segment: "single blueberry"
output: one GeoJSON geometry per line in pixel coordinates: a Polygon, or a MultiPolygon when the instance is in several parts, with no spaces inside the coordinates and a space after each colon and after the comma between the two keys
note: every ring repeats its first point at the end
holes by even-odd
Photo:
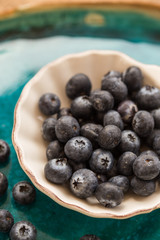
{"type": "Polygon", "coordinates": [[[154,180],[146,181],[140,179],[135,176],[131,179],[131,182],[130,183],[132,191],[136,194],[140,196],[148,196],[155,192],[156,185],[154,180]]]}
{"type": "Polygon", "coordinates": [[[42,129],[42,136],[44,139],[45,140],[49,142],[50,142],[56,139],[55,126],[57,122],[57,120],[55,118],[51,117],[49,118],[48,118],[43,122],[42,129]]]}
{"type": "Polygon", "coordinates": [[[153,117],[155,125],[155,128],[160,129],[160,108],[153,110],[151,113],[153,117]]]}
{"type": "Polygon", "coordinates": [[[145,137],[150,135],[154,128],[154,120],[152,116],[149,112],[145,111],[138,111],[135,115],[132,122],[132,126],[134,131],[141,137],[145,137]]]}
{"type": "Polygon", "coordinates": [[[140,147],[140,140],[136,133],[130,130],[124,130],[123,132],[122,130],[122,135],[120,145],[119,143],[119,148],[122,153],[125,152],[129,151],[134,153],[137,154],[139,153],[140,147]]]}
{"type": "Polygon", "coordinates": [[[97,91],[93,91],[90,96],[90,100],[92,104],[94,109],[101,112],[107,111],[112,109],[114,105],[114,99],[110,92],[102,90],[95,90],[97,91]]]}
{"type": "Polygon", "coordinates": [[[48,93],[44,94],[40,97],[39,102],[39,108],[42,113],[47,116],[53,115],[54,114],[58,112],[61,104],[59,97],[55,94],[51,93],[48,93]]]}
{"type": "Polygon", "coordinates": [[[121,78],[114,77],[110,77],[104,76],[102,80],[101,89],[104,90],[105,90],[111,93],[112,94],[114,98],[116,103],[118,103],[126,99],[126,98],[128,94],[127,86],[122,82],[121,78]]]}
{"type": "Polygon", "coordinates": [[[120,175],[116,175],[118,176],[115,176],[109,179],[108,182],[110,182],[114,184],[120,188],[123,192],[124,193],[126,193],[129,189],[129,180],[126,176],[120,175]]]}
{"type": "Polygon", "coordinates": [[[98,138],[98,142],[101,147],[105,149],[112,149],[116,147],[120,143],[121,139],[121,130],[116,126],[112,125],[108,125],[104,127],[100,132],[98,138]]]}
{"type": "Polygon", "coordinates": [[[67,142],[64,148],[65,153],[68,158],[74,161],[80,163],[78,162],[83,162],[87,161],[90,157],[92,153],[92,145],[90,141],[87,138],[79,136],[71,139],[67,142]]]}
{"type": "Polygon", "coordinates": [[[12,190],[12,194],[15,201],[20,204],[24,205],[32,203],[35,199],[36,195],[36,192],[34,186],[30,183],[26,181],[21,181],[14,185],[13,189],[12,190]]]}
{"type": "Polygon", "coordinates": [[[72,116],[71,111],[71,109],[69,108],[61,108],[57,114],[57,119],[61,118],[59,117],[68,116],[72,116]]]}
{"type": "Polygon", "coordinates": [[[91,117],[93,112],[93,107],[91,102],[90,101],[88,96],[81,96],[76,98],[72,101],[71,106],[71,112],[74,117],[77,118],[87,119],[91,117]]]}
{"type": "Polygon", "coordinates": [[[90,234],[92,235],[88,234],[86,235],[85,235],[79,239],[82,240],[100,240],[100,238],[98,236],[94,235],[90,234]]]}
{"type": "Polygon", "coordinates": [[[103,126],[98,124],[90,123],[88,123],[86,124],[81,127],[81,131],[80,131],[82,136],[87,138],[93,143],[91,144],[97,143],[98,139],[99,132],[102,130],[103,126]]]}
{"type": "Polygon", "coordinates": [[[95,191],[98,184],[98,181],[96,176],[95,173],[88,169],[80,169],[73,173],[73,174],[70,181],[70,188],[74,195],[75,195],[80,198],[86,198],[91,196],[94,192],[95,191]]]}
{"type": "Polygon", "coordinates": [[[57,121],[55,128],[56,135],[58,139],[60,142],[64,142],[64,143],[66,142],[73,137],[78,136],[80,131],[80,127],[78,121],[74,118],[70,116],[64,116],[60,118],[57,121]]]}
{"type": "Polygon", "coordinates": [[[117,206],[122,202],[123,198],[123,192],[119,187],[114,184],[109,182],[107,182],[99,184],[95,192],[95,196],[100,203],[101,204],[106,207],[109,208],[113,208],[117,206]]]}
{"type": "Polygon", "coordinates": [[[117,111],[113,110],[111,110],[107,112],[104,116],[103,120],[103,124],[104,126],[109,125],[114,125],[121,129],[122,131],[124,127],[124,125],[122,119],[120,115],[117,111]]]}
{"type": "Polygon", "coordinates": [[[4,209],[0,209],[0,232],[4,232],[5,233],[9,232],[11,228],[14,223],[14,219],[11,213],[8,211],[4,209]]]}
{"type": "Polygon", "coordinates": [[[143,81],[143,76],[141,71],[140,68],[139,68],[135,66],[132,66],[128,68],[127,69],[123,74],[123,80],[125,84],[126,84],[128,89],[130,92],[139,90],[141,88],[143,81]]]}
{"type": "Polygon", "coordinates": [[[91,87],[92,87],[90,79],[85,74],[79,73],[75,75],[70,79],[69,80],[66,85],[66,95],[71,99],[73,99],[79,96],[84,95],[89,95],[90,93],[91,87]]]}
{"type": "Polygon", "coordinates": [[[112,70],[108,72],[104,75],[104,76],[108,78],[113,77],[122,78],[122,73],[118,71],[112,70]]]}
{"type": "Polygon", "coordinates": [[[140,156],[136,158],[133,164],[133,170],[135,175],[139,178],[143,180],[151,180],[157,177],[160,172],[160,162],[158,157],[151,154],[145,155],[147,154],[141,154],[140,156]]]}
{"type": "Polygon", "coordinates": [[[80,169],[87,168],[87,166],[86,162],[79,162],[79,163],[74,161],[70,159],[68,159],[68,162],[69,164],[72,168],[73,172],[74,172],[80,169]]]}
{"type": "Polygon", "coordinates": [[[46,155],[48,160],[54,159],[57,158],[61,158],[65,157],[64,151],[64,147],[62,143],[61,144],[58,140],[54,140],[56,141],[51,142],[48,146],[46,150],[46,155]]]}
{"type": "Polygon", "coordinates": [[[156,155],[160,156],[160,136],[158,136],[154,138],[153,143],[153,150],[158,154],[156,155]]]}
{"type": "Polygon", "coordinates": [[[129,100],[124,100],[126,101],[121,102],[118,107],[117,110],[121,116],[122,120],[126,123],[130,123],[132,120],[136,112],[137,114],[138,110],[137,106],[133,101],[129,100]]]}
{"type": "Polygon", "coordinates": [[[9,157],[10,153],[10,148],[8,144],[8,143],[3,140],[0,139],[0,163],[3,163],[7,161],[9,157]]]}
{"type": "Polygon", "coordinates": [[[136,98],[137,104],[140,109],[149,110],[153,110],[159,108],[160,108],[160,90],[158,88],[151,86],[147,86],[149,85],[142,87],[138,92],[136,95],[136,98]]]}
{"type": "Polygon", "coordinates": [[[48,162],[45,166],[44,171],[45,176],[47,180],[53,183],[60,184],[64,183],[71,177],[72,173],[72,169],[68,163],[67,159],[65,158],[56,158],[58,159],[53,159],[48,162]]]}
{"type": "Polygon", "coordinates": [[[153,129],[153,131],[149,134],[151,135],[147,136],[147,138],[145,140],[147,145],[152,148],[153,146],[153,142],[155,137],[160,136],[160,129],[153,129]]]}
{"type": "Polygon", "coordinates": [[[8,181],[6,176],[1,172],[0,173],[0,196],[4,195],[8,188],[8,181]]]}
{"type": "Polygon", "coordinates": [[[136,158],[137,158],[136,154],[132,153],[134,152],[126,151],[128,152],[124,152],[120,157],[118,160],[117,167],[119,173],[126,176],[131,176],[133,173],[133,164],[136,158]]]}
{"type": "Polygon", "coordinates": [[[91,170],[97,173],[103,174],[107,174],[113,167],[114,163],[114,159],[112,153],[99,148],[94,151],[93,152],[89,161],[89,165],[91,170]]]}
{"type": "Polygon", "coordinates": [[[22,221],[15,223],[11,229],[10,233],[9,236],[10,234],[10,239],[13,240],[36,240],[37,238],[37,231],[34,225],[31,223],[27,221],[22,221]]]}

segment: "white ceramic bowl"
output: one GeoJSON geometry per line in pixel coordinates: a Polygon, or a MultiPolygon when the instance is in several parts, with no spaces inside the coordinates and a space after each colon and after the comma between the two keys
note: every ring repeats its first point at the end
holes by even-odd
{"type": "Polygon", "coordinates": [[[70,100],[65,96],[65,85],[70,77],[77,73],[81,72],[87,74],[92,81],[93,89],[99,88],[101,83],[101,79],[104,74],[111,69],[120,71],[124,71],[128,67],[132,65],[140,67],[144,75],[144,83],[150,84],[160,88],[160,67],[156,66],[142,64],[119,52],[111,51],[87,51],[87,52],[65,56],[45,66],[27,83],[22,92],[15,109],[14,120],[14,124],[12,138],[15,149],[17,153],[20,165],[36,187],[55,201],[63,206],[93,217],[102,218],[127,218],[139,214],[149,212],[160,207],[160,187],[157,186],[157,189],[155,193],[148,197],[139,197],[132,193],[126,194],[124,201],[118,207],[111,209],[103,207],[96,201],[94,197],[87,200],[82,200],[77,198],[66,188],[60,185],[52,184],[45,179],[44,174],[44,167],[47,161],[45,153],[46,151],[46,145],[41,136],[41,126],[44,119],[38,108],[38,100],[43,93],[50,92],[56,93],[60,98],[62,103],[62,107],[66,107],[70,104],[70,100]]]}

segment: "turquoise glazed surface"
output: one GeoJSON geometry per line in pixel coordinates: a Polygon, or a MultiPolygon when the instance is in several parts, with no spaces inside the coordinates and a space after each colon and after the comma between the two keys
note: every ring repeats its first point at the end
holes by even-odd
{"type": "MultiPolygon", "coordinates": [[[[53,25],[49,28],[46,26],[50,26],[49,17],[45,19],[43,14],[39,14],[40,18],[32,18],[28,24],[29,18],[24,17],[22,22],[14,21],[12,27],[8,20],[0,22],[0,33],[1,37],[8,40],[14,38],[15,40],[1,42],[0,49],[0,138],[6,140],[9,144],[11,148],[11,155],[8,163],[4,165],[0,165],[0,171],[4,172],[7,176],[9,181],[9,188],[6,195],[0,199],[0,208],[4,208],[9,210],[14,215],[15,221],[26,220],[30,221],[36,226],[38,233],[38,240],[79,240],[80,237],[86,234],[97,234],[103,240],[160,240],[160,209],[151,213],[137,216],[126,220],[100,219],[91,218],[60,206],[52,200],[37,190],[37,197],[35,202],[29,206],[20,206],[13,201],[11,191],[14,184],[22,180],[29,180],[20,167],[12,144],[11,137],[13,122],[13,114],[15,105],[24,86],[42,66],[66,54],[79,52],[91,49],[113,50],[117,50],[125,53],[139,61],[150,64],[160,64],[160,46],[159,42],[160,30],[160,21],[139,13],[126,13],[126,16],[130,21],[121,23],[122,32],[116,24],[119,18],[126,17],[118,13],[108,12],[104,14],[108,23],[109,29],[101,27],[103,20],[98,17],[100,26],[90,26],[86,27],[82,26],[81,18],[85,11],[76,10],[76,12],[72,11],[72,18],[68,18],[62,11],[55,13],[55,16],[59,16],[59,21],[55,23],[55,30],[50,31],[53,25]],[[29,40],[16,38],[20,36],[25,36],[32,37],[30,29],[33,24],[39,26],[41,18],[41,24],[45,23],[46,28],[44,32],[39,31],[39,36],[44,37],[39,39],[33,29],[35,39],[29,40]],[[61,35],[75,35],[78,37],[56,36],[49,36],[58,34],[61,35]],[[66,18],[65,27],[61,23],[62,18],[66,18]],[[15,31],[16,25],[18,33],[11,34],[11,30],[15,31]],[[133,20],[136,24],[135,30],[131,24],[133,20]],[[76,25],[78,30],[74,32],[73,30],[76,25]],[[140,24],[138,24],[141,19],[145,19],[140,24]],[[147,24],[149,29],[147,32],[147,24]],[[91,37],[83,37],[87,35],[91,37]]],[[[0,240],[7,240],[9,235],[0,233],[0,240]]]]}

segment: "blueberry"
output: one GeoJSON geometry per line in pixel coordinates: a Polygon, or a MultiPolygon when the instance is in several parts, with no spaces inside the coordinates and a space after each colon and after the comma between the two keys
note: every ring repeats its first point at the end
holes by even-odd
{"type": "Polygon", "coordinates": [[[123,74],[123,80],[126,85],[127,85],[128,89],[130,92],[139,90],[141,88],[143,80],[143,76],[141,71],[140,68],[139,68],[135,66],[132,66],[128,68],[127,69],[123,74]]]}
{"type": "Polygon", "coordinates": [[[56,139],[55,126],[57,122],[57,120],[52,117],[49,118],[48,118],[43,122],[42,129],[42,135],[44,139],[45,140],[49,142],[50,142],[56,139]]]}
{"type": "Polygon", "coordinates": [[[56,135],[58,139],[60,142],[64,142],[64,143],[66,142],[73,137],[78,136],[80,131],[80,127],[78,121],[74,118],[70,116],[64,116],[62,117],[57,120],[57,125],[56,123],[55,129],[56,135]]]}
{"type": "Polygon", "coordinates": [[[61,118],[59,117],[68,116],[72,116],[70,108],[61,108],[57,114],[57,119],[61,118]]]}
{"type": "Polygon", "coordinates": [[[73,172],[74,172],[80,169],[87,168],[87,166],[86,162],[80,162],[78,163],[70,159],[68,161],[69,164],[72,168],[73,172]]]}
{"type": "Polygon", "coordinates": [[[10,148],[8,144],[4,140],[0,140],[0,163],[3,163],[7,161],[9,157],[10,153],[10,148]]]}
{"type": "Polygon", "coordinates": [[[136,158],[133,164],[133,170],[135,175],[139,178],[143,180],[151,180],[157,177],[160,172],[160,162],[158,157],[151,154],[145,155],[147,154],[141,154],[140,156],[136,158]]]}
{"type": "Polygon", "coordinates": [[[65,153],[68,158],[78,163],[87,161],[90,157],[92,153],[92,145],[90,141],[87,138],[79,136],[71,139],[67,142],[64,148],[65,153]]]}
{"type": "Polygon", "coordinates": [[[101,204],[106,207],[109,208],[113,208],[117,206],[122,202],[123,198],[123,192],[119,187],[114,184],[109,182],[104,182],[106,183],[99,184],[95,192],[95,196],[100,203],[101,204]]]}
{"type": "Polygon", "coordinates": [[[5,232],[3,233],[9,232],[11,228],[14,223],[14,219],[11,213],[8,211],[4,209],[0,209],[0,232],[5,232]]]}
{"type": "Polygon", "coordinates": [[[94,109],[101,112],[107,111],[113,108],[114,104],[114,99],[110,92],[102,90],[98,90],[93,92],[92,91],[90,98],[91,103],[92,103],[94,109]]]}
{"type": "Polygon", "coordinates": [[[121,78],[114,77],[110,77],[104,76],[102,80],[101,88],[102,90],[106,90],[112,94],[116,102],[118,103],[122,101],[127,98],[128,92],[127,87],[121,80],[121,78]]]}
{"type": "Polygon", "coordinates": [[[153,129],[153,131],[149,134],[151,135],[147,136],[148,137],[144,140],[146,140],[146,143],[149,147],[153,147],[153,141],[155,137],[160,136],[160,129],[153,129]]]}
{"type": "Polygon", "coordinates": [[[8,181],[6,176],[1,172],[0,173],[0,196],[4,195],[8,188],[8,181]]]}
{"type": "Polygon", "coordinates": [[[92,143],[93,144],[97,143],[98,139],[99,132],[102,130],[103,126],[99,125],[100,124],[89,123],[84,125],[81,128],[81,135],[89,139],[92,143]]]}
{"type": "Polygon", "coordinates": [[[154,151],[150,150],[147,150],[142,152],[141,151],[140,155],[148,155],[146,156],[151,155],[158,157],[158,156],[154,151]]]}
{"type": "Polygon", "coordinates": [[[138,110],[137,106],[133,101],[129,100],[124,100],[126,101],[121,102],[118,107],[117,110],[121,116],[122,120],[126,123],[130,123],[132,120],[136,112],[137,114],[138,110]]]}
{"type": "Polygon", "coordinates": [[[67,96],[71,99],[73,99],[79,96],[84,95],[89,95],[90,93],[91,87],[92,87],[90,79],[85,74],[79,73],[75,75],[70,79],[69,79],[68,83],[66,85],[66,92],[67,96]]]}
{"type": "Polygon", "coordinates": [[[98,180],[98,184],[105,183],[103,182],[107,182],[108,179],[106,175],[102,174],[96,174],[98,180]]]}
{"type": "Polygon", "coordinates": [[[155,126],[155,128],[160,129],[160,108],[158,109],[156,109],[151,112],[152,115],[154,120],[155,126]]]}
{"type": "Polygon", "coordinates": [[[58,159],[53,159],[48,162],[45,166],[44,171],[45,176],[47,180],[53,183],[60,184],[64,183],[71,177],[72,173],[72,169],[68,163],[67,159],[65,158],[56,158],[58,159]]]}
{"type": "Polygon", "coordinates": [[[118,160],[117,169],[118,167],[118,172],[123,175],[128,176],[132,175],[133,173],[133,164],[136,158],[137,158],[136,154],[135,154],[132,152],[126,151],[128,152],[124,152],[120,157],[118,160]]]}
{"type": "Polygon", "coordinates": [[[119,143],[119,148],[121,152],[125,152],[129,151],[134,153],[137,154],[138,154],[138,153],[140,149],[140,140],[136,133],[130,130],[124,130],[123,132],[122,130],[122,135],[120,145],[119,143]]]}
{"type": "Polygon", "coordinates": [[[57,158],[61,158],[65,157],[64,151],[64,147],[62,143],[61,144],[58,140],[54,140],[56,141],[51,142],[48,146],[46,150],[46,155],[48,160],[54,159],[57,158]]]}
{"type": "Polygon", "coordinates": [[[108,72],[103,76],[108,78],[113,77],[122,78],[122,73],[118,71],[112,70],[108,72]]]}
{"type": "Polygon", "coordinates": [[[58,96],[52,93],[47,93],[45,94],[44,94],[40,97],[39,102],[39,108],[44,115],[49,116],[54,114],[58,112],[61,104],[60,100],[58,96]]]}
{"type": "Polygon", "coordinates": [[[106,151],[102,149],[97,149],[94,151],[93,152],[89,161],[89,163],[91,170],[97,173],[103,174],[107,174],[112,168],[114,164],[114,159],[112,153],[108,151],[106,151]]]}
{"type": "Polygon", "coordinates": [[[119,113],[118,112],[114,110],[112,110],[108,111],[104,116],[103,123],[104,126],[109,125],[114,125],[121,129],[122,131],[124,127],[124,126],[123,122],[119,113]]]}
{"type": "Polygon", "coordinates": [[[100,240],[100,238],[95,235],[91,235],[93,234],[89,235],[91,234],[87,235],[89,234],[85,235],[79,239],[82,240],[100,240]]]}
{"type": "Polygon", "coordinates": [[[98,184],[98,181],[96,176],[95,173],[88,169],[80,169],[73,173],[73,174],[70,181],[70,188],[74,195],[75,195],[80,198],[86,198],[91,196],[94,192],[95,191],[98,184]]]}
{"type": "Polygon", "coordinates": [[[20,204],[24,205],[32,203],[35,199],[36,195],[36,192],[34,186],[30,183],[26,181],[21,181],[14,185],[13,189],[12,190],[12,194],[15,201],[20,204]]]}
{"type": "Polygon", "coordinates": [[[88,119],[92,115],[93,111],[92,103],[90,101],[88,96],[81,96],[76,98],[72,101],[71,106],[71,111],[72,115],[76,118],[88,119]]]}
{"type": "Polygon", "coordinates": [[[112,125],[108,125],[104,127],[100,132],[98,138],[98,142],[101,147],[105,149],[112,149],[114,148],[120,143],[121,139],[121,130],[116,126],[112,125]]]}
{"type": "Polygon", "coordinates": [[[12,228],[10,232],[10,239],[13,240],[36,240],[37,238],[37,231],[34,225],[31,223],[27,221],[22,221],[15,223],[12,228]]]}
{"type": "Polygon", "coordinates": [[[120,175],[116,175],[118,176],[115,176],[109,179],[108,181],[114,184],[120,188],[123,192],[124,193],[126,193],[128,191],[129,187],[129,180],[126,176],[120,175]]]}
{"type": "Polygon", "coordinates": [[[159,157],[160,155],[160,136],[158,136],[154,138],[153,143],[153,149],[158,155],[159,157]]]}
{"type": "Polygon", "coordinates": [[[141,137],[145,137],[150,135],[154,128],[154,122],[153,118],[149,112],[145,111],[138,111],[135,115],[132,122],[132,126],[134,131],[141,137]]]}
{"type": "Polygon", "coordinates": [[[130,183],[132,191],[136,194],[140,196],[148,196],[155,192],[155,189],[156,185],[154,180],[146,181],[140,179],[135,176],[131,179],[131,182],[130,183]]]}
{"type": "Polygon", "coordinates": [[[159,108],[160,108],[160,90],[158,88],[150,86],[146,86],[142,87],[139,91],[136,96],[136,100],[139,108],[142,109],[149,110],[153,110],[159,108]]]}

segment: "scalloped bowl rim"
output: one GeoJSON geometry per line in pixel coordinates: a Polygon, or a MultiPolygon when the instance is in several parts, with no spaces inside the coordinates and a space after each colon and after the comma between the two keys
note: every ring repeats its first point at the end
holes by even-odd
{"type": "Polygon", "coordinates": [[[131,217],[137,215],[145,213],[148,213],[156,209],[160,208],[160,199],[153,207],[136,210],[131,211],[129,214],[124,214],[118,215],[115,213],[108,213],[106,208],[106,212],[104,213],[98,212],[100,213],[95,213],[86,209],[75,204],[70,203],[70,204],[65,202],[64,200],[60,198],[55,194],[47,188],[39,183],[34,174],[25,164],[25,160],[23,157],[22,150],[17,141],[19,124],[19,118],[20,118],[18,110],[21,102],[23,98],[27,93],[31,87],[33,83],[34,83],[39,80],[39,78],[46,70],[47,69],[54,65],[59,64],[63,61],[67,60],[71,58],[80,58],[85,57],[89,55],[113,55],[121,57],[132,64],[138,66],[142,68],[146,68],[146,66],[149,70],[150,68],[160,74],[160,67],[153,65],[144,64],[133,59],[127,55],[123,53],[117,51],[105,50],[92,50],[83,52],[80,53],[70,54],[62,57],[48,64],[41,68],[38,72],[24,87],[19,98],[14,111],[14,121],[12,133],[12,141],[21,167],[28,176],[34,185],[42,192],[48,196],[56,202],[64,207],[71,209],[91,217],[100,218],[108,218],[123,219],[131,217]]]}

